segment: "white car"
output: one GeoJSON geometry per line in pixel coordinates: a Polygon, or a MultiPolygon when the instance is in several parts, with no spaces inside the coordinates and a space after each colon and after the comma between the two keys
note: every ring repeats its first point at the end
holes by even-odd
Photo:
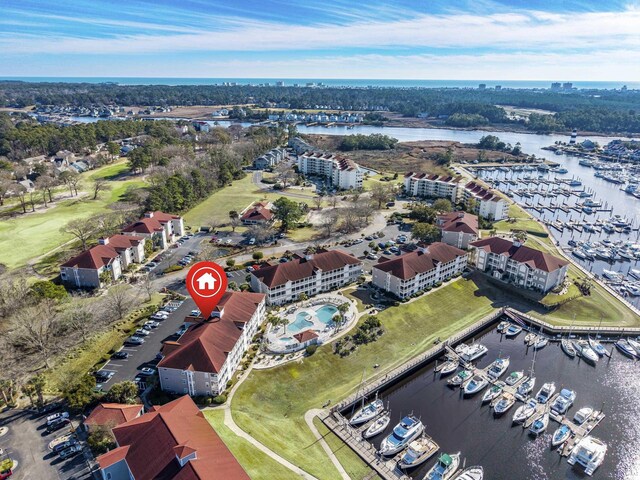
{"type": "Polygon", "coordinates": [[[149,367],[145,367],[141,369],[140,374],[145,376],[149,376],[153,375],[156,371],[155,368],[149,367]]]}
{"type": "Polygon", "coordinates": [[[147,336],[148,336],[150,332],[149,331],[142,328],[138,329],[137,329],[135,333],[136,335],[147,336]]]}
{"type": "Polygon", "coordinates": [[[142,337],[134,335],[134,336],[129,337],[125,343],[133,345],[140,345],[144,343],[146,341],[142,337]]]}
{"type": "Polygon", "coordinates": [[[200,314],[201,313],[199,309],[194,309],[190,311],[190,316],[194,316],[195,317],[199,316],[200,314]]]}
{"type": "Polygon", "coordinates": [[[145,322],[144,326],[147,327],[153,328],[157,328],[160,324],[159,322],[151,320],[150,320],[146,322],[145,322]]]}

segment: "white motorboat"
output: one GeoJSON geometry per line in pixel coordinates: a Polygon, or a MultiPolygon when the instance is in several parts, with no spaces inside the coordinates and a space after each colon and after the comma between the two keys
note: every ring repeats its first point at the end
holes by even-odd
{"type": "Polygon", "coordinates": [[[573,404],[577,395],[574,391],[567,389],[562,389],[559,395],[556,399],[551,406],[551,410],[556,412],[559,414],[564,415],[567,411],[573,404]]]}
{"type": "Polygon", "coordinates": [[[423,480],[449,480],[457,470],[460,463],[460,452],[450,455],[448,454],[444,454],[440,456],[436,464],[428,471],[423,480]]]}
{"type": "Polygon", "coordinates": [[[511,408],[514,404],[516,400],[514,396],[509,393],[503,393],[501,397],[495,405],[494,408],[494,413],[497,415],[502,415],[511,408]]]}
{"type": "Polygon", "coordinates": [[[526,397],[533,389],[535,387],[536,379],[535,377],[530,377],[517,387],[517,394],[523,397],[526,397]]]}
{"type": "Polygon", "coordinates": [[[519,325],[513,325],[509,326],[505,332],[504,332],[506,337],[514,337],[518,335],[522,330],[522,327],[519,325]]]}
{"type": "Polygon", "coordinates": [[[502,321],[498,324],[497,329],[497,330],[499,333],[503,333],[509,326],[511,324],[507,321],[502,321]]]}
{"type": "Polygon", "coordinates": [[[512,386],[519,382],[524,376],[524,372],[522,371],[514,371],[509,374],[505,381],[506,385],[512,386]]]}
{"type": "Polygon", "coordinates": [[[616,348],[625,355],[631,358],[635,358],[639,355],[637,351],[624,339],[619,339],[615,344],[616,348]]]}
{"type": "Polygon", "coordinates": [[[539,403],[544,404],[548,401],[555,392],[556,388],[555,383],[549,382],[544,384],[538,392],[536,398],[539,403]]]}
{"type": "Polygon", "coordinates": [[[637,280],[640,280],[640,270],[638,269],[630,269],[629,271],[629,275],[637,280]]]}
{"type": "Polygon", "coordinates": [[[469,396],[477,394],[479,392],[487,386],[489,382],[486,378],[476,375],[464,385],[464,394],[469,396]]]}
{"type": "Polygon", "coordinates": [[[403,418],[394,428],[391,434],[386,437],[383,440],[381,444],[379,453],[384,456],[390,456],[399,452],[409,445],[414,439],[421,435],[424,429],[424,426],[421,421],[414,416],[410,415],[403,418]]]}
{"type": "Polygon", "coordinates": [[[528,418],[535,413],[536,408],[538,404],[536,400],[530,399],[527,403],[518,407],[515,412],[513,418],[513,423],[522,423],[528,418]]]}
{"type": "Polygon", "coordinates": [[[529,429],[529,432],[534,435],[539,435],[547,429],[549,422],[550,415],[547,412],[540,417],[535,420],[531,425],[529,429]]]}
{"type": "Polygon", "coordinates": [[[428,436],[423,434],[421,437],[411,442],[406,450],[398,462],[398,466],[402,469],[409,469],[414,468],[422,464],[432,457],[439,449],[439,445],[428,436]]]}
{"type": "Polygon", "coordinates": [[[570,358],[574,358],[575,357],[577,353],[574,345],[572,341],[568,339],[565,339],[561,340],[561,347],[565,354],[567,354],[570,358]]]}
{"type": "Polygon", "coordinates": [[[495,380],[502,376],[506,371],[510,365],[510,361],[509,356],[505,358],[499,358],[494,361],[491,365],[487,371],[487,375],[491,378],[495,380]]]}
{"type": "Polygon", "coordinates": [[[442,377],[450,374],[456,371],[460,363],[456,360],[449,360],[443,364],[441,369],[440,370],[440,376],[442,377]]]}
{"type": "Polygon", "coordinates": [[[640,353],[640,342],[636,340],[631,338],[627,338],[627,343],[638,353],[640,353]]]}
{"type": "Polygon", "coordinates": [[[596,339],[589,337],[588,340],[590,346],[593,351],[597,353],[600,357],[609,355],[609,353],[603,345],[596,339]]]}
{"type": "Polygon", "coordinates": [[[529,346],[530,345],[534,343],[538,336],[534,333],[532,332],[530,332],[526,334],[524,340],[525,344],[529,346]]]}
{"type": "Polygon", "coordinates": [[[501,394],[505,384],[504,382],[498,381],[488,390],[485,393],[482,398],[482,403],[491,402],[501,394]]]}
{"type": "Polygon", "coordinates": [[[464,470],[455,477],[454,480],[483,480],[483,466],[475,466],[474,467],[470,467],[464,470]]]}
{"type": "Polygon", "coordinates": [[[607,444],[592,436],[586,436],[574,447],[568,459],[568,463],[571,465],[578,464],[584,467],[586,475],[591,476],[604,460],[607,450],[607,444]]]}
{"type": "Polygon", "coordinates": [[[574,423],[578,424],[576,425],[581,425],[587,421],[591,416],[594,412],[594,410],[590,407],[583,407],[577,411],[573,418],[574,423]]]}
{"type": "Polygon", "coordinates": [[[533,349],[538,350],[544,348],[548,343],[548,338],[546,337],[539,336],[533,344],[533,349]]]}
{"type": "Polygon", "coordinates": [[[618,280],[620,277],[620,273],[613,271],[605,269],[603,269],[603,276],[608,279],[613,280],[618,280]]]}
{"type": "Polygon", "coordinates": [[[366,405],[365,405],[354,414],[349,423],[354,426],[362,424],[367,422],[371,420],[380,414],[384,409],[384,402],[380,399],[375,399],[374,401],[366,405]]]}
{"type": "Polygon", "coordinates": [[[470,378],[472,374],[471,371],[467,370],[463,370],[459,372],[458,373],[458,374],[447,381],[448,386],[453,387],[459,387],[470,378]]]}
{"type": "Polygon", "coordinates": [[[570,438],[572,433],[571,429],[566,425],[561,425],[553,434],[551,442],[552,447],[556,447],[562,444],[570,438]]]}
{"type": "Polygon", "coordinates": [[[488,350],[487,347],[479,343],[475,343],[468,346],[459,353],[460,357],[466,362],[470,362],[478,358],[487,353],[488,350]]]}
{"type": "Polygon", "coordinates": [[[372,438],[380,434],[386,429],[390,422],[390,414],[383,414],[374,421],[363,433],[363,438],[367,439],[372,438]]]}
{"type": "Polygon", "coordinates": [[[576,342],[576,348],[580,355],[584,360],[593,364],[598,363],[599,357],[596,352],[591,349],[587,340],[580,340],[576,342]]]}

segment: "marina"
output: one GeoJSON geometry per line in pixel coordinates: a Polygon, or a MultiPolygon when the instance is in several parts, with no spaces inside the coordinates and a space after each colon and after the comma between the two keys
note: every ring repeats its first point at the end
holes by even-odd
{"type": "MultiPolygon", "coordinates": [[[[638,478],[640,468],[635,458],[628,458],[626,452],[630,445],[640,446],[640,428],[631,425],[620,431],[619,422],[629,425],[640,411],[636,396],[640,391],[640,381],[634,374],[636,363],[615,350],[614,341],[629,334],[634,339],[638,332],[604,332],[599,341],[611,356],[604,355],[596,365],[579,356],[571,358],[564,353],[559,340],[571,330],[550,331],[536,324],[534,336],[547,338],[549,343],[545,349],[536,350],[521,336],[510,337],[495,328],[499,320],[495,318],[490,326],[486,324],[482,331],[464,340],[467,345],[481,345],[487,348],[487,354],[470,363],[463,360],[456,351],[457,343],[438,346],[432,361],[388,387],[375,390],[390,410],[391,421],[388,428],[367,442],[360,435],[360,431],[341,426],[342,413],[347,417],[353,412],[345,404],[323,421],[353,448],[368,452],[372,464],[382,478],[422,478],[433,465],[438,455],[460,453],[460,465],[483,467],[485,478],[504,478],[507,473],[517,468],[526,479],[585,478],[585,467],[568,465],[573,453],[590,446],[605,444],[604,464],[594,469],[593,478],[624,480],[638,478]],[[403,471],[396,467],[400,456],[385,457],[377,453],[381,441],[400,420],[410,414],[423,424],[425,435],[440,447],[440,451],[422,466],[403,471]],[[455,389],[447,386],[448,377],[443,377],[441,365],[453,361],[472,375],[455,389]],[[498,385],[498,395],[487,402],[480,393],[465,396],[465,388],[474,381],[486,383],[484,393],[498,385]],[[534,376],[538,378],[537,388],[533,388],[529,395],[518,399],[518,387],[534,376]],[[508,369],[496,377],[496,362],[506,360],[510,363],[508,369]],[[504,397],[510,405],[502,415],[495,413],[495,408],[504,397]],[[530,404],[530,411],[522,420],[514,421],[519,408],[530,404]],[[503,381],[511,376],[511,372],[525,372],[508,385],[503,381]]],[[[512,311],[506,311],[511,319],[527,319],[512,311]]],[[[580,335],[570,334],[573,342],[581,339],[580,335]]],[[[522,322],[526,330],[532,326],[522,322]]]]}

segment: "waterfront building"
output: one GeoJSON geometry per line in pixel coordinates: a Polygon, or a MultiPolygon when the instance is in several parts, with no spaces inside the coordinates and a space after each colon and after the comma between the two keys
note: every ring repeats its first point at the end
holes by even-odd
{"type": "Polygon", "coordinates": [[[473,260],[477,269],[495,278],[515,285],[524,288],[542,292],[547,292],[562,284],[567,274],[569,262],[565,260],[533,248],[527,247],[519,242],[497,237],[491,237],[470,243],[470,246],[474,249],[473,260]]]}
{"type": "Polygon", "coordinates": [[[444,198],[449,200],[454,204],[462,204],[468,207],[473,207],[480,217],[495,220],[502,220],[508,216],[508,201],[493,191],[473,181],[463,184],[461,177],[444,176],[410,172],[404,176],[404,188],[407,195],[416,197],[431,198],[444,198]]]}
{"type": "Polygon", "coordinates": [[[275,166],[285,159],[287,155],[285,149],[281,148],[277,148],[271,150],[263,155],[255,159],[253,162],[254,169],[259,170],[264,170],[275,166]]]}
{"type": "Polygon", "coordinates": [[[372,283],[377,287],[400,298],[406,298],[437,283],[448,280],[454,275],[462,273],[467,264],[467,252],[441,242],[436,242],[426,246],[420,247],[415,251],[393,258],[382,257],[372,270],[372,283]]]}
{"type": "Polygon", "coordinates": [[[195,396],[216,396],[224,391],[228,382],[233,376],[258,329],[265,319],[265,295],[251,292],[226,292],[209,319],[187,317],[184,322],[190,325],[184,334],[176,341],[164,342],[161,352],[164,358],[158,363],[158,374],[162,391],[195,396]]]}
{"type": "Polygon", "coordinates": [[[362,189],[363,172],[357,164],[351,160],[343,157],[338,157],[331,153],[313,152],[306,152],[299,155],[297,163],[299,171],[306,175],[316,175],[324,177],[329,181],[331,185],[338,189],[345,190],[362,189]]]}
{"type": "Polygon", "coordinates": [[[241,218],[242,223],[246,225],[254,225],[259,224],[263,225],[272,223],[274,220],[274,215],[271,209],[272,205],[270,202],[256,202],[244,211],[241,218]]]}
{"type": "Polygon", "coordinates": [[[263,267],[251,272],[251,287],[253,291],[267,294],[267,303],[271,305],[280,305],[298,300],[301,293],[311,296],[320,293],[334,290],[348,284],[355,282],[362,273],[362,262],[350,254],[341,250],[333,250],[329,251],[321,251],[304,256],[298,256],[287,262],[263,267]]]}

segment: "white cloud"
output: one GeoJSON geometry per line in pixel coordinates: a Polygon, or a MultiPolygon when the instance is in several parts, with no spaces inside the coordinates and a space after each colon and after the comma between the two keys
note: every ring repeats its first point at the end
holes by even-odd
{"type": "MultiPolygon", "coordinates": [[[[637,48],[640,43],[640,10],[630,9],[625,12],[599,12],[564,14],[553,14],[535,11],[481,15],[473,14],[422,15],[402,20],[382,21],[360,21],[345,25],[285,25],[280,23],[229,21],[219,23],[212,18],[189,33],[187,28],[174,26],[175,32],[161,35],[150,33],[122,33],[103,38],[82,38],[60,35],[35,33],[0,37],[0,49],[17,54],[123,54],[219,51],[278,51],[361,48],[424,48],[539,49],[545,51],[557,51],[562,49],[617,48],[637,48]]],[[[99,20],[88,18],[87,22],[99,20]]]]}

